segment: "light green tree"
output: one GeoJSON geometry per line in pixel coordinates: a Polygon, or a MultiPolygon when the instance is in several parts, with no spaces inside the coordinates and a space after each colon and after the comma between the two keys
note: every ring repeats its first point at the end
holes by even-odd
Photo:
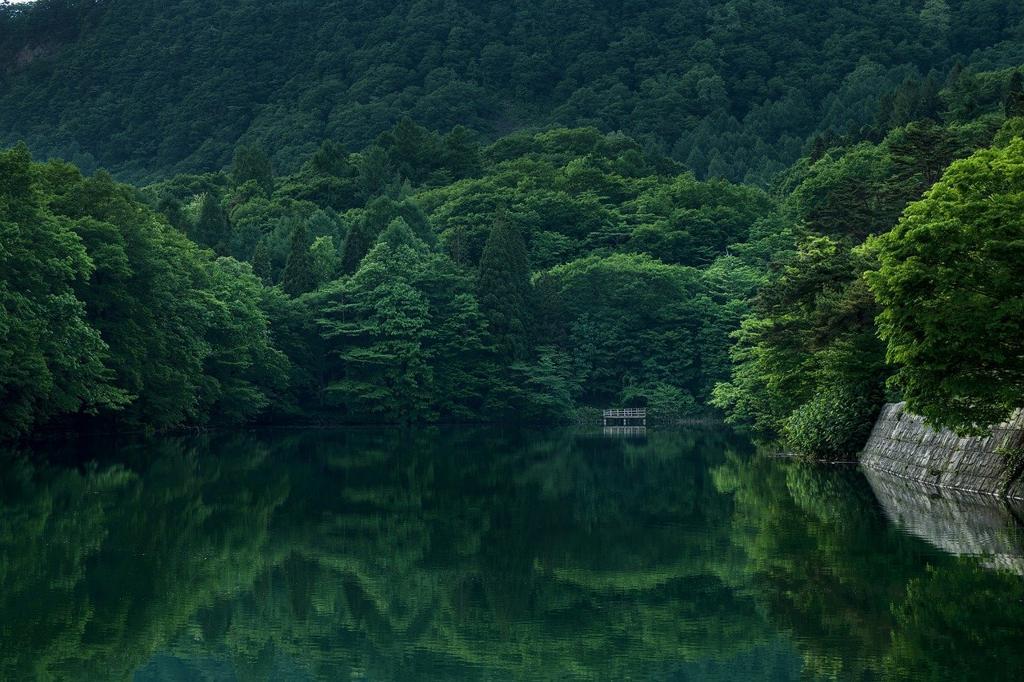
{"type": "Polygon", "coordinates": [[[1002,149],[987,149],[952,165],[938,184],[920,201],[910,206],[894,230],[871,241],[880,265],[866,276],[882,309],[878,319],[880,335],[887,342],[887,358],[897,369],[893,381],[910,408],[934,424],[975,433],[1006,418],[1014,409],[1024,404],[1024,231],[1024,140],[1017,139],[1002,149]]]}

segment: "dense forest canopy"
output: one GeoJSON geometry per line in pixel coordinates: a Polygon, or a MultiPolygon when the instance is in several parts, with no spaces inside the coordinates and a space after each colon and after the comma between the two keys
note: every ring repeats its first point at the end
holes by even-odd
{"type": "Polygon", "coordinates": [[[568,422],[610,405],[646,406],[655,421],[723,415],[811,455],[838,456],[858,450],[881,403],[901,399],[936,424],[976,433],[1021,407],[1021,193],[1024,189],[1024,83],[1015,35],[1023,10],[1006,2],[878,2],[578,3],[580,22],[554,3],[135,3],[54,1],[2,7],[4,71],[0,133],[27,139],[0,155],[0,436],[19,436],[45,426],[161,429],[207,424],[492,421],[568,422]],[[32,149],[76,161],[33,161],[32,149]],[[131,187],[113,178],[147,178],[131,187]]]}
{"type": "Polygon", "coordinates": [[[361,149],[405,116],[441,133],[461,124],[492,139],[514,130],[555,125],[620,131],[687,166],[694,174],[764,184],[800,156],[815,133],[858,134],[876,124],[876,99],[911,77],[937,89],[957,61],[982,70],[1024,64],[1023,5],[1003,0],[539,0],[512,2],[469,0],[293,0],[289,2],[184,0],[40,0],[32,5],[0,5],[0,144],[25,140],[38,157],[65,157],[89,172],[101,166],[124,180],[149,181],[177,173],[216,170],[228,165],[238,143],[262,144],[280,170],[292,171],[326,139],[338,140],[349,152],[361,149]]]}

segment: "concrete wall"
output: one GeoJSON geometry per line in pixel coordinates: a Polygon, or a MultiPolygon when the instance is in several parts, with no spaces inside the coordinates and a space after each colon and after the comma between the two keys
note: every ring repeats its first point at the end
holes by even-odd
{"type": "Polygon", "coordinates": [[[1024,411],[1019,412],[1009,421],[994,427],[989,437],[960,437],[949,431],[937,431],[925,425],[923,419],[906,411],[901,403],[885,405],[860,458],[862,466],[894,476],[938,487],[1012,498],[1024,499],[1024,458],[1012,458],[1003,453],[1008,450],[1024,451],[1024,411]]]}

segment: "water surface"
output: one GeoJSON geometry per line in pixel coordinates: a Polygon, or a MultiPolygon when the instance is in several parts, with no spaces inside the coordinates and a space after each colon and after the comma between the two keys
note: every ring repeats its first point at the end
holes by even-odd
{"type": "Polygon", "coordinates": [[[815,467],[758,454],[748,442],[723,430],[664,432],[629,438],[574,431],[535,432],[467,429],[415,431],[276,431],[138,440],[52,443],[3,454],[0,463],[0,679],[11,680],[233,681],[238,680],[583,680],[1020,679],[1024,666],[1024,591],[1020,511],[994,500],[963,500],[838,467],[815,467]]]}

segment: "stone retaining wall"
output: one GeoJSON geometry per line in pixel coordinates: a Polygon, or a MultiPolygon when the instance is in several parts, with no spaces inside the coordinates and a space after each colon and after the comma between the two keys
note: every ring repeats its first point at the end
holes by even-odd
{"type": "Polygon", "coordinates": [[[993,428],[988,437],[960,437],[948,430],[937,431],[925,425],[923,419],[906,411],[903,403],[885,405],[860,458],[862,466],[895,476],[939,487],[1013,498],[1024,499],[1024,411],[1020,411],[1010,420],[993,428]]]}

